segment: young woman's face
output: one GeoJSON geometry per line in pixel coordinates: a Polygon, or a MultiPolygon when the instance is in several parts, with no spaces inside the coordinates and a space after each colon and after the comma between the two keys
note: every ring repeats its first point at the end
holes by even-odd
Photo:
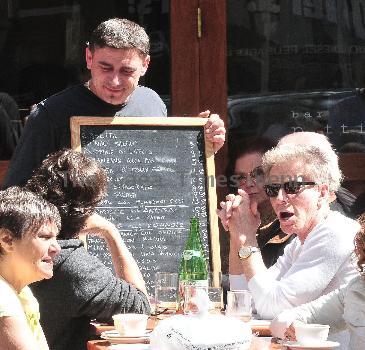
{"type": "Polygon", "coordinates": [[[50,279],[53,275],[53,260],[60,250],[60,246],[57,242],[56,237],[58,230],[55,224],[51,222],[49,222],[42,225],[36,233],[26,233],[22,239],[13,241],[14,250],[13,251],[18,267],[17,269],[27,283],[30,283],[44,279],[50,279]]]}

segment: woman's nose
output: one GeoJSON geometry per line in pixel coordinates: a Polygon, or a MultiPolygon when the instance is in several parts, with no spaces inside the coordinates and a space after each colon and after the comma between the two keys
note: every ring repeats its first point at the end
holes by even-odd
{"type": "Polygon", "coordinates": [[[249,175],[247,178],[245,186],[246,185],[248,187],[252,187],[256,186],[256,183],[255,178],[249,175]]]}
{"type": "Polygon", "coordinates": [[[283,188],[280,188],[278,192],[278,194],[276,198],[277,200],[282,201],[286,201],[287,197],[285,192],[283,188]]]}

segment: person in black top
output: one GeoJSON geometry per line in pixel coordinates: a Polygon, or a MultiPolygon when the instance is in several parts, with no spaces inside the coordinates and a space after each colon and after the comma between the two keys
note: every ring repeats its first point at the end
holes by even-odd
{"type": "MultiPolygon", "coordinates": [[[[70,148],[70,116],[127,116],[150,117],[165,117],[167,113],[165,105],[155,91],[139,85],[139,80],[146,72],[150,63],[149,48],[149,39],[144,29],[137,24],[125,19],[114,18],[101,23],[92,33],[86,51],[86,63],[91,75],[90,80],[84,84],[73,86],[40,102],[30,115],[19,143],[16,149],[4,182],[4,187],[15,185],[23,185],[47,155],[65,147],[70,148]]],[[[208,138],[213,141],[214,152],[217,152],[223,145],[225,138],[225,130],[223,121],[216,114],[212,114],[205,127],[205,132],[208,138]]],[[[204,117],[209,115],[210,111],[204,111],[199,116],[204,117]]]]}

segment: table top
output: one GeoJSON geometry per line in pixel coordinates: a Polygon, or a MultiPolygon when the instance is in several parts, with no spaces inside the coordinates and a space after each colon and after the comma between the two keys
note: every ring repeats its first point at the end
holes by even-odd
{"type": "MultiPolygon", "coordinates": [[[[103,340],[96,340],[87,342],[87,350],[113,350],[113,348],[116,350],[145,350],[149,349],[149,345],[143,344],[121,344],[113,346],[107,341],[103,340]]],[[[270,350],[282,350],[285,348],[281,345],[277,344],[271,344],[271,338],[263,337],[254,337],[251,345],[249,350],[261,350],[265,349],[270,350]]]]}
{"type": "MultiPolygon", "coordinates": [[[[264,337],[271,337],[271,332],[269,328],[269,321],[263,320],[251,320],[250,323],[253,334],[264,337]]],[[[109,325],[92,322],[91,325],[91,333],[99,336],[104,331],[114,330],[116,328],[112,325],[109,325]]],[[[160,316],[150,316],[148,320],[147,329],[152,331],[156,326],[159,320],[166,318],[170,316],[158,315],[160,316]]]]}
{"type": "MultiPolygon", "coordinates": [[[[256,337],[253,339],[260,339],[253,343],[249,350],[262,349],[262,346],[256,347],[258,341],[264,341],[262,337],[270,337],[271,333],[269,327],[269,321],[259,320],[251,320],[250,323],[253,333],[260,336],[260,338],[256,337]]],[[[94,340],[87,343],[88,350],[112,350],[113,348],[109,342],[105,340],[94,340]]],[[[114,326],[97,323],[91,323],[92,331],[95,335],[100,335],[103,331],[115,330],[114,326]]],[[[119,344],[118,346],[114,346],[115,349],[136,350],[146,350],[146,344],[119,344]]],[[[155,328],[158,322],[162,319],[169,317],[169,315],[161,315],[157,316],[150,316],[148,321],[147,328],[151,330],[155,328]]],[[[282,349],[277,347],[270,347],[270,349],[282,349]]]]}

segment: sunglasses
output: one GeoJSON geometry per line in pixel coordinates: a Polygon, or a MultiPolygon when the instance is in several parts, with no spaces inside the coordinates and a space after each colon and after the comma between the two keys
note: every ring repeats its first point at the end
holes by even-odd
{"type": "Polygon", "coordinates": [[[267,195],[267,196],[272,198],[277,197],[279,192],[282,187],[285,192],[285,193],[289,195],[294,194],[298,194],[302,187],[309,185],[316,185],[316,183],[311,181],[291,181],[289,182],[272,184],[268,184],[264,186],[264,189],[267,195]]]}
{"type": "Polygon", "coordinates": [[[264,174],[263,168],[260,166],[258,166],[248,173],[246,173],[236,174],[238,180],[240,185],[243,185],[247,183],[249,177],[252,181],[256,181],[259,178],[263,178],[264,174]]]}

